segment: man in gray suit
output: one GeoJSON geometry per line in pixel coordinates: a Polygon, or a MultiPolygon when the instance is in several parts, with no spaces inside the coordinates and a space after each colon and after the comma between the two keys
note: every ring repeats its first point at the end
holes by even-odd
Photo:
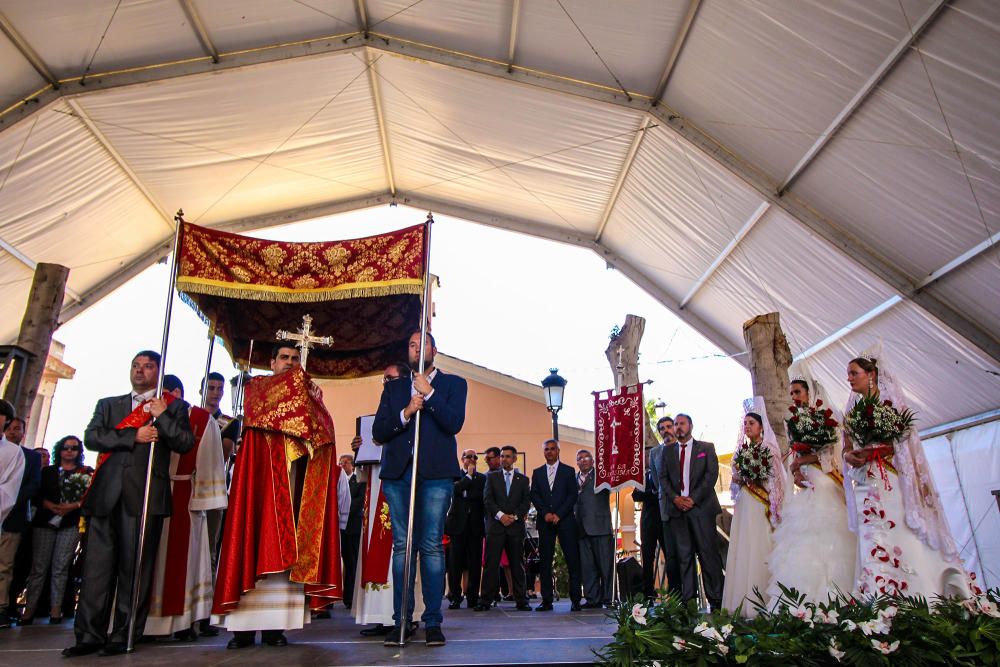
{"type": "Polygon", "coordinates": [[[189,405],[179,398],[168,403],[155,395],[161,355],[152,351],[142,351],[133,358],[130,374],[132,393],[100,399],[85,433],[84,444],[87,449],[99,453],[98,467],[82,506],[83,515],[88,519],[87,552],[75,626],[76,644],[63,650],[63,656],[72,657],[101,651],[102,655],[125,654],[128,623],[132,602],[133,574],[137,566],[136,553],[151,443],[156,443],[149,493],[148,519],[141,575],[140,597],[135,627],[141,633],[148,610],[148,596],[163,518],[171,514],[170,476],[169,471],[171,451],[182,454],[191,450],[195,443],[188,416],[189,405]],[[140,408],[150,415],[141,426],[123,426],[124,420],[140,408]]]}
{"type": "Polygon", "coordinates": [[[587,602],[583,608],[602,608],[610,605],[612,592],[613,538],[609,497],[611,493],[607,488],[595,494],[594,456],[587,450],[579,450],[576,458],[578,469],[577,479],[579,490],[575,510],[580,536],[581,565],[584,591],[587,602]]]}
{"type": "Polygon", "coordinates": [[[633,499],[643,503],[640,527],[641,551],[643,574],[643,591],[648,600],[655,596],[655,573],[657,560],[656,549],[658,543],[664,556],[668,592],[679,596],[681,592],[681,580],[677,557],[676,544],[667,522],[668,517],[665,498],[659,493],[659,471],[663,465],[664,451],[675,442],[673,417],[664,416],[657,423],[657,430],[663,442],[648,451],[646,482],[644,491],[633,491],[633,499]]]}
{"type": "Polygon", "coordinates": [[[721,608],[723,584],[722,563],[719,550],[715,519],[721,510],[714,487],[718,478],[718,461],[713,443],[694,440],[692,436],[692,420],[687,414],[677,414],[674,421],[677,442],[664,450],[659,469],[661,508],[670,533],[676,542],[683,600],[687,601],[697,596],[697,579],[694,559],[696,554],[700,563],[706,596],[713,610],[721,608]]]}

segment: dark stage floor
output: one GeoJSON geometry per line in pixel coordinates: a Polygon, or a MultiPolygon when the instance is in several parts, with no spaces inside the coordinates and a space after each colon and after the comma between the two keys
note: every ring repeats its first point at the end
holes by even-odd
{"type": "Polygon", "coordinates": [[[0,630],[0,667],[36,667],[82,665],[169,665],[180,667],[227,665],[283,665],[337,666],[354,665],[580,665],[593,663],[593,650],[609,642],[615,626],[599,609],[570,613],[568,601],[556,603],[554,612],[516,612],[512,603],[502,603],[500,608],[477,614],[469,610],[445,611],[444,630],[448,640],[445,647],[427,648],[422,628],[404,649],[383,647],[381,639],[362,638],[349,615],[341,606],[334,608],[332,619],[315,621],[304,630],[286,633],[290,643],[286,648],[257,647],[232,651],[224,649],[230,635],[224,632],[217,638],[204,638],[192,643],[160,642],[139,645],[133,655],[114,657],[89,656],[70,660],[61,657],[60,650],[74,642],[71,621],[54,627],[39,618],[40,625],[0,630]]]}

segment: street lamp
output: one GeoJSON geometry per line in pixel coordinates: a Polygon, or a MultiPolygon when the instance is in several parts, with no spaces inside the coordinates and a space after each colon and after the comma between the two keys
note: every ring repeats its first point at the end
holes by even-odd
{"type": "Polygon", "coordinates": [[[545,395],[547,409],[552,413],[553,433],[553,439],[558,441],[558,413],[563,405],[564,389],[568,381],[557,374],[558,368],[550,368],[550,374],[542,380],[541,384],[545,395]]]}
{"type": "Polygon", "coordinates": [[[666,414],[666,409],[667,405],[661,398],[653,406],[656,413],[658,419],[663,418],[666,414]]]}

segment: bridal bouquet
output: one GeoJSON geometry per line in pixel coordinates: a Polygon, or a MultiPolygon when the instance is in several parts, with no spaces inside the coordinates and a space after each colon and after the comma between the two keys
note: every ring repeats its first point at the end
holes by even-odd
{"type": "Polygon", "coordinates": [[[845,426],[850,436],[857,446],[882,445],[889,447],[904,439],[913,427],[915,416],[911,410],[898,410],[889,400],[881,401],[876,396],[862,396],[845,418],[845,426]]]}
{"type": "Polygon", "coordinates": [[[833,417],[833,411],[828,408],[823,408],[822,400],[817,400],[814,407],[797,402],[788,408],[792,415],[786,422],[789,438],[792,443],[791,448],[799,455],[804,455],[816,453],[836,440],[836,428],[839,424],[833,417]]]}
{"type": "Polygon", "coordinates": [[[83,497],[89,487],[92,477],[91,473],[83,472],[77,472],[68,475],[64,475],[60,481],[60,487],[61,501],[64,503],[70,503],[79,502],[83,497]]]}
{"type": "Polygon", "coordinates": [[[734,455],[732,462],[735,471],[742,479],[745,484],[751,484],[763,487],[769,476],[772,463],[770,451],[763,442],[755,443],[746,441],[734,455]]]}

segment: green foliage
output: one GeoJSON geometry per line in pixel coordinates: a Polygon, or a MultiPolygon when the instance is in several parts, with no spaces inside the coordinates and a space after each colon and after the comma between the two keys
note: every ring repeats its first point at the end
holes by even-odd
{"type": "Polygon", "coordinates": [[[723,610],[702,616],[693,600],[685,604],[662,593],[660,601],[647,607],[644,599],[638,596],[612,611],[619,625],[612,642],[596,653],[598,664],[609,666],[642,665],[660,667],[670,665],[758,665],[769,666],[802,665],[914,666],[935,665],[1000,665],[1000,589],[969,599],[939,599],[931,603],[920,597],[883,597],[867,600],[833,598],[822,604],[807,603],[797,591],[782,587],[783,594],[772,611],[758,591],[755,600],[746,605],[757,614],[752,620],[723,610]]]}

